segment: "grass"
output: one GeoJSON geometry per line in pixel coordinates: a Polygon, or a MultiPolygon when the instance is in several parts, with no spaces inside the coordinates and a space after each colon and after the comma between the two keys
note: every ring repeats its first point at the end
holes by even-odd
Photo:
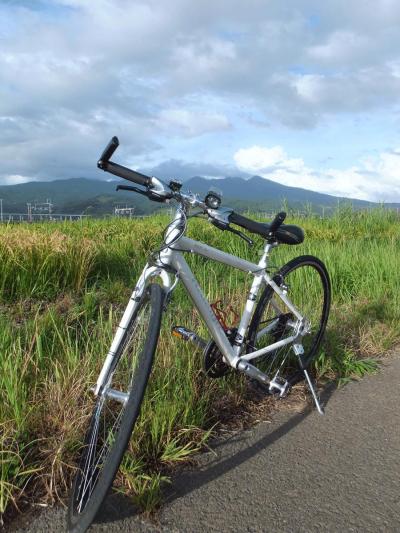
{"type": "MultiPolygon", "coordinates": [[[[0,226],[0,406],[0,516],[27,501],[55,501],[67,492],[89,411],[86,392],[95,380],[116,324],[149,252],[159,244],[163,229],[168,221],[165,215],[157,215],[144,220],[95,220],[76,223],[0,226]]],[[[306,241],[298,247],[282,246],[274,252],[273,263],[279,266],[296,255],[311,253],[320,257],[327,265],[332,279],[333,305],[325,342],[317,363],[317,373],[346,382],[376,369],[377,359],[398,341],[400,334],[400,279],[398,275],[400,244],[399,218],[395,212],[383,209],[355,212],[342,207],[332,217],[322,220],[313,216],[300,220],[287,220],[304,226],[306,241]]],[[[208,381],[202,373],[200,355],[168,334],[172,325],[179,323],[206,333],[182,289],[178,287],[163,321],[163,329],[150,389],[143,406],[143,416],[137,426],[117,479],[118,490],[128,492],[144,510],[152,510],[161,500],[160,486],[168,480],[168,467],[188,458],[203,446],[215,424],[244,405],[247,385],[235,375],[220,381],[208,381]]],[[[239,310],[250,281],[247,275],[197,257],[190,257],[189,261],[207,297],[214,301],[221,298],[239,310]]],[[[257,262],[258,248],[250,249],[237,237],[219,231],[202,221],[194,220],[190,223],[189,236],[257,262]]]]}

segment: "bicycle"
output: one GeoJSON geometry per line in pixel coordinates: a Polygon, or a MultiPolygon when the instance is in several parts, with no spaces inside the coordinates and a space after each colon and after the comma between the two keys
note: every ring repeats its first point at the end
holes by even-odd
{"type": "Polygon", "coordinates": [[[271,251],[280,244],[298,245],[305,239],[301,227],[283,224],[286,214],[281,211],[270,224],[257,222],[221,206],[221,196],[211,190],[203,200],[193,193],[182,193],[180,182],[173,180],[167,183],[114,163],[110,159],[119,144],[118,138],[113,137],[98,161],[99,168],[141,186],[118,185],[117,189],[139,193],[156,202],[177,201],[175,217],[166,229],[162,246],[151,255],[134,289],[93,390],[96,401],[82,449],[68,508],[68,530],[74,533],[84,532],[89,527],[113,482],[137,419],[151,370],[160,330],[162,312],[169,301],[176,284],[181,281],[207,327],[211,340],[207,343],[195,333],[181,326],[174,327],[173,334],[202,346],[205,372],[212,378],[222,377],[229,369],[238,370],[271,394],[284,398],[294,384],[305,378],[319,413],[324,414],[308,369],[317,355],[325,331],[329,313],[331,292],[329,276],[325,266],[318,258],[306,254],[291,260],[271,276],[268,266],[271,251]],[[210,306],[184,257],[184,253],[197,254],[248,273],[254,277],[238,327],[228,328],[220,314],[210,306]],[[265,238],[262,255],[258,263],[253,263],[186,237],[189,210],[195,208],[220,230],[232,232],[251,244],[253,240],[230,224],[233,224],[265,238]],[[161,283],[154,283],[156,277],[161,283]]]}

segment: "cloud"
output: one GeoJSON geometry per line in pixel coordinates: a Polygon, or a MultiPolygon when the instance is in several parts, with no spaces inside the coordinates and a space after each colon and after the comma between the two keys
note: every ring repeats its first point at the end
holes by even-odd
{"type": "Polygon", "coordinates": [[[32,181],[32,178],[27,176],[13,175],[9,175],[4,177],[1,183],[3,185],[16,185],[32,181]]]}
{"type": "Polygon", "coordinates": [[[329,64],[333,63],[336,64],[343,61],[348,62],[350,57],[357,60],[359,57],[369,45],[369,40],[366,35],[361,35],[349,30],[338,30],[340,31],[335,31],[328,36],[326,42],[312,46],[307,51],[310,58],[329,64]]]}
{"type": "Polygon", "coordinates": [[[310,74],[300,75],[293,78],[292,84],[305,107],[311,109],[317,114],[332,113],[354,113],[369,109],[386,107],[390,104],[394,105],[399,101],[400,79],[393,65],[384,65],[379,67],[361,69],[354,73],[325,75],[326,74],[310,74]]]}
{"type": "Polygon", "coordinates": [[[355,198],[372,201],[400,202],[400,181],[399,177],[400,159],[400,151],[393,150],[380,153],[378,157],[371,157],[360,160],[358,164],[344,169],[327,168],[323,170],[308,168],[302,158],[290,158],[281,146],[268,147],[255,146],[241,149],[234,154],[235,163],[242,171],[259,175],[286,185],[312,190],[338,196],[355,198]]]}
{"type": "Polygon", "coordinates": [[[305,166],[303,160],[299,158],[289,158],[284,150],[281,146],[276,146],[269,148],[257,146],[250,147],[252,148],[238,150],[234,155],[234,159],[239,168],[248,168],[254,170],[261,170],[265,173],[274,173],[281,170],[288,172],[299,173],[301,172],[306,173],[311,172],[305,166]]]}
{"type": "Polygon", "coordinates": [[[190,137],[201,135],[205,133],[231,129],[231,125],[227,117],[218,113],[210,113],[178,108],[167,109],[162,110],[157,118],[158,126],[170,134],[175,133],[190,137]]]}
{"type": "Polygon", "coordinates": [[[232,165],[217,165],[208,163],[194,162],[187,162],[180,160],[172,159],[151,167],[144,167],[139,170],[148,175],[153,175],[166,180],[174,178],[184,181],[196,176],[211,178],[236,177],[249,178],[248,174],[240,170],[236,167],[232,165]]]}
{"type": "Polygon", "coordinates": [[[334,123],[337,117],[396,111],[400,104],[400,3],[390,0],[375,3],[356,0],[299,0],[295,6],[285,2],[258,0],[205,0],[201,2],[141,0],[44,0],[36,2],[16,0],[0,3],[0,145],[1,157],[0,180],[12,174],[49,179],[74,176],[100,176],[95,167],[98,154],[111,135],[120,134],[122,142],[119,157],[126,164],[142,159],[159,161],[161,152],[169,159],[181,160],[180,153],[208,154],[210,164],[224,156],[227,162],[235,146],[245,146],[244,135],[258,135],[262,144],[264,129],[310,131],[322,123],[334,123]],[[245,123],[246,132],[241,134],[244,118],[248,109],[254,110],[245,123]]]}

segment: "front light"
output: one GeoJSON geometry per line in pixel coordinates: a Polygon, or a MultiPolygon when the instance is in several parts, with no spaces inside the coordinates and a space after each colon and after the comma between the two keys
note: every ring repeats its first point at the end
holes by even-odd
{"type": "Polygon", "coordinates": [[[205,198],[205,203],[209,208],[214,209],[218,209],[221,204],[222,200],[222,192],[215,189],[210,189],[206,195],[205,198]]]}

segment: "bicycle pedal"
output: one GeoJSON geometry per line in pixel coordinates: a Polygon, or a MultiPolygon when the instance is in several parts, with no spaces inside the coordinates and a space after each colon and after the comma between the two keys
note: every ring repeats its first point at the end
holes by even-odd
{"type": "Polygon", "coordinates": [[[172,335],[180,339],[186,341],[184,342],[190,341],[192,342],[202,349],[206,346],[207,342],[196,334],[196,333],[188,329],[183,326],[172,326],[171,331],[172,335]]]}
{"type": "Polygon", "coordinates": [[[172,334],[173,335],[185,341],[193,340],[192,339],[194,335],[195,337],[195,333],[182,326],[173,326],[171,330],[172,334]]]}
{"type": "Polygon", "coordinates": [[[287,396],[290,386],[289,382],[276,377],[275,377],[270,381],[269,386],[269,393],[275,395],[280,397],[278,398],[282,398],[287,396]]]}

